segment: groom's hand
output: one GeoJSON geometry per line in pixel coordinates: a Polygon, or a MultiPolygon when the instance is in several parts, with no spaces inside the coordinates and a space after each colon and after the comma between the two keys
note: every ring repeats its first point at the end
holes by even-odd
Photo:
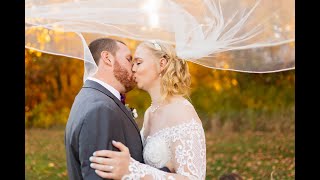
{"type": "Polygon", "coordinates": [[[97,169],[95,171],[99,176],[103,178],[116,179],[121,179],[124,175],[129,174],[129,170],[128,169],[130,162],[130,157],[131,159],[130,153],[128,148],[120,142],[112,141],[112,144],[120,150],[120,152],[113,151],[109,150],[102,150],[94,152],[93,156],[89,158],[92,163],[90,165],[93,169],[97,169]]]}

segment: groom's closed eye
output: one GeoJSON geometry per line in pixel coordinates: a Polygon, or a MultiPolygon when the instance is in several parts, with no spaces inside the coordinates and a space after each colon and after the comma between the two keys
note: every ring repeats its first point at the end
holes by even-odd
{"type": "Polygon", "coordinates": [[[125,58],[128,60],[131,64],[132,60],[132,56],[129,56],[125,58]]]}

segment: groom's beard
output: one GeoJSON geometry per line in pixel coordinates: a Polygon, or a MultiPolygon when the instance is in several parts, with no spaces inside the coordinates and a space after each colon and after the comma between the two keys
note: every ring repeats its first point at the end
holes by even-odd
{"type": "Polygon", "coordinates": [[[128,71],[119,65],[118,61],[115,61],[114,68],[114,70],[113,70],[115,78],[125,87],[125,91],[128,92],[133,89],[136,85],[136,81],[135,83],[133,76],[130,76],[128,71]]]}

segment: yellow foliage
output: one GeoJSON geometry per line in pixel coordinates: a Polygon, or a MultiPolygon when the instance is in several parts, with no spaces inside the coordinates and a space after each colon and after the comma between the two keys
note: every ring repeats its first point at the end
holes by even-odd
{"type": "Polygon", "coordinates": [[[40,57],[42,53],[38,51],[36,53],[37,58],[38,57],[40,57]]]}
{"type": "Polygon", "coordinates": [[[237,86],[238,85],[238,81],[236,79],[232,79],[231,83],[232,83],[233,86],[237,86]]]}
{"type": "Polygon", "coordinates": [[[50,42],[50,37],[51,36],[47,35],[45,37],[45,42],[50,42]]]}
{"type": "Polygon", "coordinates": [[[221,83],[215,82],[213,84],[216,91],[220,92],[222,89],[221,85],[219,84],[221,83]]]}

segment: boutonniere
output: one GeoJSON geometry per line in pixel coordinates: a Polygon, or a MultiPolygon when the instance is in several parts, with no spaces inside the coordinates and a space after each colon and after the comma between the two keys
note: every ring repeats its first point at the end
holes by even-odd
{"type": "Polygon", "coordinates": [[[129,104],[125,104],[126,107],[129,112],[131,112],[132,115],[135,120],[138,116],[137,111],[135,108],[133,108],[129,107],[129,104]]]}

